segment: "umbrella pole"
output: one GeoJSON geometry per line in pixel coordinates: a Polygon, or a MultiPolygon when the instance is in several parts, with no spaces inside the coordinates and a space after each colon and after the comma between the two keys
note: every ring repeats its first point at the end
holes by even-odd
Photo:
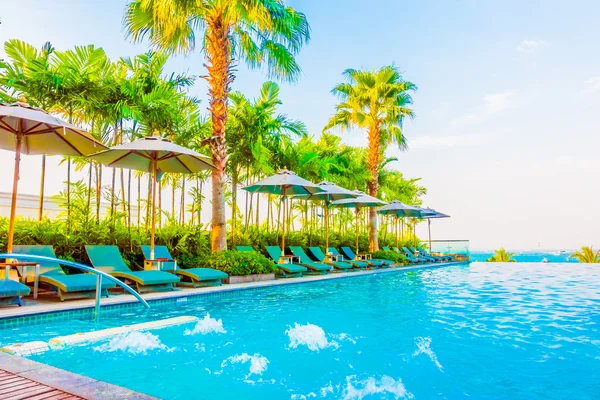
{"type": "Polygon", "coordinates": [[[18,185],[19,176],[20,158],[22,139],[21,134],[16,134],[16,142],[15,161],[13,183],[13,190],[11,200],[11,206],[9,227],[7,247],[7,252],[12,253],[14,231],[16,211],[16,205],[18,185]]]}
{"type": "Polygon", "coordinates": [[[416,247],[416,218],[413,223],[413,236],[414,246],[415,256],[417,252],[416,247]]]}
{"type": "Polygon", "coordinates": [[[358,257],[359,251],[359,226],[358,228],[359,220],[359,209],[360,208],[356,207],[356,254],[358,257]]]}
{"type": "Polygon", "coordinates": [[[399,240],[398,223],[399,218],[397,215],[395,221],[396,240],[396,248],[399,248],[399,240]]]}
{"type": "Polygon", "coordinates": [[[431,243],[431,219],[428,219],[428,225],[429,241],[429,253],[431,253],[432,246],[431,243]]]}
{"type": "Polygon", "coordinates": [[[282,255],[285,255],[285,234],[287,218],[286,203],[286,198],[285,191],[284,189],[283,202],[283,218],[284,220],[282,224],[282,232],[281,251],[282,255]]]}
{"type": "Polygon", "coordinates": [[[155,234],[155,225],[156,209],[155,204],[156,192],[157,170],[156,163],[157,161],[153,159],[152,162],[152,174],[153,178],[152,185],[152,207],[151,224],[151,228],[150,259],[154,260],[155,234]]]}
{"type": "Polygon", "coordinates": [[[325,200],[324,214],[325,220],[325,253],[328,254],[328,248],[329,248],[328,244],[329,224],[328,204],[328,200],[325,200]]]}

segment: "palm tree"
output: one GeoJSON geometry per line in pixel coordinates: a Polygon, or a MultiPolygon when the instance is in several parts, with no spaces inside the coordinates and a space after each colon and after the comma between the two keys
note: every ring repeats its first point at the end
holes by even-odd
{"type": "MultiPolygon", "coordinates": [[[[57,90],[60,84],[60,80],[55,69],[50,63],[54,53],[54,49],[50,42],[46,42],[39,51],[29,44],[19,40],[13,39],[5,42],[4,48],[9,61],[0,61],[0,88],[10,92],[0,98],[6,101],[14,101],[16,97],[24,97],[29,104],[49,111],[57,100],[57,90]]],[[[43,204],[45,180],[46,155],[42,155],[42,160],[40,184],[40,192],[38,212],[38,221],[41,221],[43,214],[43,204]]]]}
{"type": "Polygon", "coordinates": [[[600,263],[600,251],[595,252],[591,246],[585,246],[579,251],[573,253],[570,257],[577,259],[581,263],[600,263]]]}
{"type": "Polygon", "coordinates": [[[486,262],[517,262],[513,259],[514,253],[510,253],[508,252],[503,248],[494,251],[495,254],[493,256],[486,260],[486,262]]]}
{"type": "Polygon", "coordinates": [[[259,67],[264,64],[269,68],[270,74],[291,81],[298,79],[300,69],[294,57],[310,38],[309,27],[305,15],[283,4],[282,0],[135,0],[128,4],[124,19],[125,28],[135,42],[147,36],[153,45],[176,52],[192,52],[196,43],[196,30],[200,31],[199,39],[206,56],[208,75],[204,77],[209,85],[209,109],[212,120],[212,136],[204,142],[209,145],[216,168],[212,173],[212,251],[226,249],[225,186],[226,146],[225,135],[230,87],[235,77],[235,60],[243,60],[251,67],[259,67]]]}
{"type": "MultiPolygon", "coordinates": [[[[339,127],[343,130],[350,128],[366,129],[368,136],[368,147],[367,164],[370,174],[368,185],[369,195],[377,197],[379,189],[379,173],[384,151],[389,144],[395,142],[402,149],[407,149],[407,143],[402,130],[404,117],[414,117],[413,110],[407,107],[413,102],[410,93],[416,90],[416,85],[403,79],[399,71],[394,65],[383,67],[377,71],[370,71],[349,69],[342,73],[347,82],[336,85],[332,91],[341,101],[336,107],[336,111],[323,130],[339,127]]],[[[372,252],[378,250],[377,224],[376,209],[372,208],[369,211],[369,247],[372,252]]]]}

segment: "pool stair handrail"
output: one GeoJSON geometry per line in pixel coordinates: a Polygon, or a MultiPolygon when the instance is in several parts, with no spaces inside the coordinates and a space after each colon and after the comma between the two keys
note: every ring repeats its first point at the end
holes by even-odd
{"type": "MultiPolygon", "coordinates": [[[[118,279],[104,272],[88,266],[72,261],[44,256],[26,254],[10,253],[0,253],[0,259],[18,259],[36,261],[42,261],[58,263],[70,267],[94,274],[96,275],[96,289],[95,304],[94,319],[99,319],[100,311],[100,304],[102,289],[102,280],[105,278],[121,287],[134,296],[145,308],[150,308],[149,304],[143,299],[139,293],[129,286],[118,279]]],[[[36,281],[38,276],[37,269],[39,268],[39,264],[36,268],[36,281]]]]}

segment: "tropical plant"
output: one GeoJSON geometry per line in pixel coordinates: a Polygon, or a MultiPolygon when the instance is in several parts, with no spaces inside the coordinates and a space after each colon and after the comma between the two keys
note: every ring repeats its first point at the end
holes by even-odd
{"type": "Polygon", "coordinates": [[[580,251],[577,251],[570,256],[571,258],[575,258],[581,263],[600,263],[600,251],[594,251],[591,246],[583,246],[580,251]]]}
{"type": "Polygon", "coordinates": [[[210,268],[217,269],[226,273],[230,276],[242,276],[254,274],[265,274],[274,273],[278,270],[275,263],[260,253],[252,252],[243,252],[228,250],[213,253],[206,258],[204,265],[210,268]]]}
{"type": "Polygon", "coordinates": [[[205,78],[209,85],[209,109],[212,121],[212,135],[204,141],[211,148],[212,160],[216,167],[212,174],[212,250],[222,250],[226,248],[225,188],[226,144],[225,129],[227,121],[228,97],[231,85],[234,79],[234,60],[242,60],[251,67],[267,66],[271,75],[293,81],[298,78],[300,70],[294,56],[309,39],[309,27],[305,15],[285,5],[279,0],[135,0],[128,4],[124,19],[125,27],[135,42],[147,37],[154,46],[176,52],[192,52],[196,43],[196,31],[200,31],[202,47],[206,56],[208,74],[205,78]]]}
{"type": "MultiPolygon", "coordinates": [[[[370,196],[378,196],[380,167],[386,147],[391,143],[397,143],[400,149],[407,149],[407,142],[403,133],[403,120],[407,117],[414,117],[413,111],[408,106],[413,102],[410,93],[416,90],[416,85],[403,79],[399,71],[393,64],[374,71],[347,69],[343,74],[346,82],[336,85],[332,91],[340,99],[340,103],[336,106],[336,111],[323,130],[328,130],[335,127],[345,130],[351,128],[366,129],[368,137],[368,144],[367,165],[370,175],[368,182],[368,190],[370,196]]],[[[377,221],[376,210],[372,207],[369,211],[369,249],[373,251],[378,250],[377,221]]]]}
{"type": "Polygon", "coordinates": [[[514,253],[507,252],[504,248],[502,248],[494,251],[495,254],[491,257],[486,260],[486,262],[515,262],[517,261],[513,258],[514,254],[514,253]]]}

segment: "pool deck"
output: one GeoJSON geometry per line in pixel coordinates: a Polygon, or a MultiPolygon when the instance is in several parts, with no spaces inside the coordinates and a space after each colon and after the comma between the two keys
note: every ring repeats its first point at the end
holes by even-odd
{"type": "Polygon", "coordinates": [[[25,358],[7,355],[0,353],[0,399],[15,400],[23,399],[38,400],[64,400],[87,399],[91,400],[112,399],[153,400],[157,398],[104,382],[30,360],[25,358]]]}
{"type": "MultiPolygon", "coordinates": [[[[142,294],[142,297],[152,306],[153,301],[182,298],[193,296],[200,296],[215,293],[296,284],[302,284],[326,280],[350,278],[358,276],[393,273],[444,267],[455,265],[465,264],[469,262],[462,261],[460,262],[451,262],[379,269],[341,273],[333,273],[325,275],[308,275],[296,278],[274,279],[276,280],[228,284],[220,286],[195,288],[179,287],[175,290],[142,294]]],[[[24,306],[0,307],[0,320],[63,311],[69,311],[93,308],[95,303],[95,299],[68,300],[60,303],[57,296],[43,296],[35,300],[24,298],[24,306]]],[[[132,295],[124,293],[110,296],[101,300],[101,306],[126,304],[138,302],[132,295]]]]}

